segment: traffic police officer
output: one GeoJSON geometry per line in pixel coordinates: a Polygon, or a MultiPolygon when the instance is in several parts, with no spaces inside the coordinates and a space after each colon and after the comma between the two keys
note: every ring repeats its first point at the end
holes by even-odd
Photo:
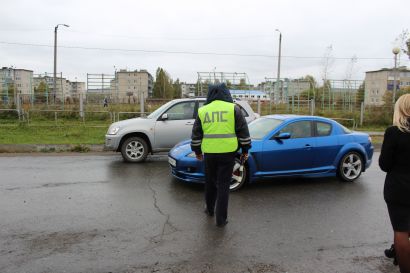
{"type": "Polygon", "coordinates": [[[236,154],[238,149],[241,148],[242,152],[241,158],[246,160],[248,155],[248,151],[251,146],[251,141],[247,124],[239,106],[234,104],[230,93],[225,84],[209,85],[207,100],[204,106],[200,108],[193,127],[191,141],[191,148],[195,152],[197,160],[205,160],[205,196],[206,206],[205,213],[212,217],[216,211],[216,225],[223,228],[227,223],[227,218],[229,191],[236,154]]]}

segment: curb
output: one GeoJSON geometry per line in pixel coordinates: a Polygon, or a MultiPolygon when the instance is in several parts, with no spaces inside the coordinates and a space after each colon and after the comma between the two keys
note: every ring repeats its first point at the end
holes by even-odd
{"type": "Polygon", "coordinates": [[[59,152],[80,152],[84,153],[89,152],[106,152],[104,149],[104,145],[98,145],[94,144],[90,145],[85,145],[57,144],[0,144],[0,153],[25,153],[40,152],[44,153],[59,152]]]}

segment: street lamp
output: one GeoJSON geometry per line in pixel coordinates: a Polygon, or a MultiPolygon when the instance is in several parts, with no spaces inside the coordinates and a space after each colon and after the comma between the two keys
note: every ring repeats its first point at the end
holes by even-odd
{"type": "MultiPolygon", "coordinates": [[[[63,26],[68,27],[70,26],[66,24],[58,24],[55,26],[54,35],[54,69],[53,86],[53,99],[55,103],[56,89],[56,82],[57,58],[57,32],[58,28],[60,25],[63,26]]],[[[64,98],[63,96],[63,100],[64,102],[64,98]]]]}
{"type": "Polygon", "coordinates": [[[397,67],[397,56],[400,52],[400,48],[396,47],[394,48],[393,48],[392,52],[394,55],[394,68],[393,75],[394,79],[393,84],[393,98],[392,100],[394,106],[396,99],[396,85],[397,67]]]}
{"type": "MultiPolygon", "coordinates": [[[[277,77],[276,82],[274,88],[274,100],[276,104],[277,100],[277,99],[279,91],[278,86],[280,78],[280,71],[281,53],[281,48],[282,34],[280,30],[279,29],[275,29],[276,32],[279,32],[279,47],[278,60],[278,64],[277,77]]],[[[271,111],[272,97],[270,93],[269,111],[271,114],[271,111]]]]}

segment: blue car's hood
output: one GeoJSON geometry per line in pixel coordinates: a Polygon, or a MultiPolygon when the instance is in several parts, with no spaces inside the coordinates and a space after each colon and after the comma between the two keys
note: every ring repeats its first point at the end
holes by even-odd
{"type": "Polygon", "coordinates": [[[191,140],[189,139],[180,142],[173,147],[169,153],[169,155],[176,159],[178,159],[187,155],[192,152],[190,144],[191,144],[191,140]]]}

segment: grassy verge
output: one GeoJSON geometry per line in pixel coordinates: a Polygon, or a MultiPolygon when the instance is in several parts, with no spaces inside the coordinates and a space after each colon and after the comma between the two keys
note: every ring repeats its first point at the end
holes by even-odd
{"type": "MultiPolygon", "coordinates": [[[[20,126],[0,127],[0,143],[3,144],[69,144],[73,145],[90,144],[104,144],[105,136],[108,126],[96,127],[90,127],[82,125],[74,126],[34,126],[18,125],[20,126]]],[[[375,144],[381,144],[383,140],[383,136],[372,136],[372,142],[375,144]]],[[[371,132],[375,130],[367,130],[371,132]]]]}
{"type": "Polygon", "coordinates": [[[108,126],[104,127],[89,127],[81,125],[75,126],[32,126],[21,125],[15,126],[0,127],[0,143],[5,144],[73,144],[71,145],[80,144],[103,144],[105,139],[105,134],[107,131],[108,126]]]}

